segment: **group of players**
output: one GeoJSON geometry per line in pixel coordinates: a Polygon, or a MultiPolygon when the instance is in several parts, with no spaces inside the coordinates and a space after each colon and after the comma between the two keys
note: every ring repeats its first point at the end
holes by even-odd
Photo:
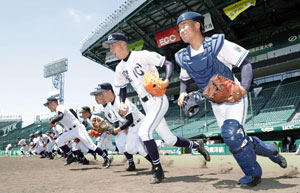
{"type": "MultiPolygon", "coordinates": [[[[103,105],[102,111],[105,117],[115,128],[112,133],[100,132],[95,128],[99,126],[97,118],[92,116],[88,109],[83,108],[83,116],[95,130],[89,132],[91,136],[101,136],[97,147],[92,141],[85,127],[74,113],[59,103],[56,98],[50,97],[44,105],[57,114],[50,122],[51,126],[56,127],[59,121],[64,127],[65,131],[55,136],[52,140],[56,138],[55,143],[67,156],[66,165],[71,164],[75,159],[75,155],[82,157],[84,153],[96,153],[104,158],[103,167],[109,168],[112,160],[106,155],[105,146],[111,150],[117,150],[125,155],[129,163],[129,169],[134,171],[135,167],[132,156],[137,153],[143,156],[151,163],[153,175],[150,180],[151,184],[160,183],[164,178],[164,172],[160,162],[157,146],[152,136],[154,130],[159,134],[166,144],[181,147],[187,147],[197,149],[204,157],[206,161],[210,161],[210,154],[205,150],[203,140],[193,141],[173,135],[167,125],[164,116],[168,109],[168,100],[165,94],[158,96],[153,96],[148,93],[143,85],[145,72],[152,71],[158,76],[157,68],[165,68],[166,76],[160,87],[167,88],[170,82],[174,68],[174,64],[158,53],[147,51],[129,51],[127,44],[127,39],[123,33],[112,33],[103,44],[104,48],[109,48],[111,53],[121,62],[116,66],[115,79],[115,86],[120,88],[120,93],[116,95],[110,83],[101,83],[91,94],[99,105],[103,105]],[[145,112],[144,116],[126,97],[127,93],[126,87],[129,82],[136,91],[145,112]],[[77,150],[72,149],[68,144],[70,140],[75,140],[77,150]],[[111,134],[115,135],[116,147],[111,144],[111,134]]],[[[179,16],[177,22],[180,37],[188,46],[178,51],[175,55],[176,62],[181,67],[180,78],[180,91],[178,101],[179,106],[184,105],[185,99],[188,95],[187,90],[191,83],[195,82],[203,94],[210,80],[217,75],[225,77],[241,87],[242,92],[236,95],[241,95],[239,99],[220,103],[210,101],[225,144],[229,146],[231,152],[245,175],[237,182],[242,186],[255,186],[261,182],[262,170],[256,159],[256,155],[266,156],[283,168],[287,168],[287,163],[284,157],[279,154],[275,146],[263,143],[259,138],[248,136],[243,127],[247,116],[248,102],[247,92],[249,90],[252,79],[252,67],[247,57],[248,51],[242,47],[225,39],[223,34],[217,34],[210,37],[204,37],[202,33],[204,26],[204,16],[195,12],[186,12],[179,16]],[[235,78],[232,72],[233,67],[241,68],[241,82],[235,78]]],[[[43,149],[47,153],[47,144],[43,149]]]]}

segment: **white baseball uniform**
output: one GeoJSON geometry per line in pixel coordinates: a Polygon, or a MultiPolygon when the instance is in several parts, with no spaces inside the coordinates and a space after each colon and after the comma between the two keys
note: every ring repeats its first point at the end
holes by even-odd
{"type": "Polygon", "coordinates": [[[144,109],[146,113],[145,119],[140,127],[139,132],[140,137],[143,141],[147,141],[153,139],[152,134],[154,130],[162,137],[166,144],[173,145],[177,142],[177,137],[173,135],[169,129],[167,124],[164,118],[164,116],[168,109],[169,103],[166,95],[156,97],[152,97],[145,89],[143,84],[144,82],[144,74],[149,71],[153,71],[158,77],[158,72],[155,66],[160,67],[164,64],[165,58],[157,53],[144,50],[142,51],[132,51],[130,56],[127,61],[122,60],[116,67],[115,84],[116,87],[124,88],[129,82],[137,93],[144,109]]]}
{"type": "Polygon", "coordinates": [[[5,155],[8,156],[9,156],[9,149],[11,148],[11,144],[8,144],[5,149],[5,155]]]}
{"type": "Polygon", "coordinates": [[[79,138],[82,143],[87,147],[92,150],[95,151],[97,147],[96,146],[91,139],[88,134],[84,125],[80,123],[78,119],[71,113],[69,109],[66,108],[62,105],[58,105],[56,111],[56,115],[59,112],[63,113],[63,119],[59,122],[66,128],[66,132],[64,132],[57,138],[56,142],[59,147],[61,147],[67,143],[67,142],[73,140],[71,139],[79,138]]]}
{"type": "Polygon", "coordinates": [[[57,123],[55,127],[52,127],[53,132],[55,137],[57,138],[59,135],[63,133],[64,129],[63,127],[58,124],[57,123]]]}
{"type": "Polygon", "coordinates": [[[40,142],[40,138],[36,137],[33,139],[33,143],[34,147],[36,153],[39,154],[43,151],[45,150],[45,149],[41,143],[40,142]]]}
{"type": "Polygon", "coordinates": [[[40,146],[44,147],[44,150],[49,153],[52,152],[52,148],[53,142],[51,138],[45,134],[42,134],[42,135],[38,137],[39,143],[40,146]]]}
{"type": "MultiPolygon", "coordinates": [[[[234,119],[238,121],[242,125],[245,123],[247,114],[248,106],[248,100],[247,95],[244,95],[241,100],[235,103],[229,103],[225,102],[221,104],[218,104],[211,102],[212,108],[220,128],[223,124],[226,119],[234,119]]],[[[249,51],[234,43],[224,40],[223,46],[217,56],[218,60],[224,64],[230,69],[232,70],[233,67],[239,67],[246,57],[249,51]]],[[[180,79],[185,81],[191,79],[191,78],[185,69],[181,68],[180,79]]],[[[198,51],[191,48],[191,56],[194,56],[203,52],[203,46],[201,46],[198,51]]],[[[236,77],[234,77],[234,82],[240,85],[240,83],[236,77]]]]}
{"type": "MultiPolygon", "coordinates": [[[[127,99],[126,98],[125,103],[128,107],[128,111],[127,115],[131,113],[133,117],[133,124],[128,127],[128,131],[127,136],[124,131],[118,132],[121,134],[116,136],[116,141],[118,149],[120,150],[119,147],[120,146],[122,152],[124,152],[124,144],[125,146],[125,151],[132,155],[138,153],[144,157],[148,154],[145,146],[138,134],[139,130],[144,118],[144,115],[138,110],[136,106],[127,99]]],[[[110,108],[111,111],[116,118],[123,124],[124,123],[128,121],[123,116],[119,114],[120,106],[120,100],[119,96],[116,96],[113,104],[110,103],[106,105],[105,109],[110,108]]]]}
{"type": "Polygon", "coordinates": [[[26,140],[24,139],[20,139],[20,141],[18,143],[19,146],[21,146],[20,151],[23,151],[25,154],[25,150],[29,155],[30,152],[26,143],[26,140]]]}
{"type": "MultiPolygon", "coordinates": [[[[116,149],[116,148],[112,143],[112,135],[107,134],[105,131],[104,133],[100,134],[102,135],[96,138],[97,143],[97,147],[100,147],[98,148],[105,150],[103,149],[107,148],[111,151],[115,151],[116,149]]],[[[91,128],[94,128],[92,122],[93,119],[95,118],[99,118],[100,120],[104,120],[99,116],[93,115],[92,114],[90,119],[86,119],[87,122],[91,128]]]]}

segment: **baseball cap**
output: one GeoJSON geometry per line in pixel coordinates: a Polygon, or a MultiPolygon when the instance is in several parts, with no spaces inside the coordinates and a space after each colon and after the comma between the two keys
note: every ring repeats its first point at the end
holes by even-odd
{"type": "Polygon", "coordinates": [[[109,45],[119,41],[123,41],[127,42],[127,39],[125,35],[121,33],[113,33],[109,35],[107,41],[104,41],[102,44],[103,47],[105,48],[109,48],[109,45]]]}
{"type": "Polygon", "coordinates": [[[44,106],[48,106],[49,103],[55,101],[57,102],[58,101],[55,97],[51,96],[52,97],[48,97],[47,100],[47,101],[44,105],[44,106]]]}
{"type": "Polygon", "coordinates": [[[95,88],[95,91],[91,92],[90,95],[94,96],[106,90],[111,90],[113,91],[112,85],[109,83],[101,83],[103,84],[99,84],[97,88],[95,88]]]}
{"type": "Polygon", "coordinates": [[[182,14],[178,17],[177,21],[177,25],[184,20],[192,20],[198,22],[203,26],[204,26],[204,16],[202,14],[195,12],[186,12],[182,14]]]}
{"type": "Polygon", "coordinates": [[[83,108],[82,106],[82,112],[81,110],[82,114],[84,112],[91,112],[89,107],[88,106],[84,106],[83,108]]]}

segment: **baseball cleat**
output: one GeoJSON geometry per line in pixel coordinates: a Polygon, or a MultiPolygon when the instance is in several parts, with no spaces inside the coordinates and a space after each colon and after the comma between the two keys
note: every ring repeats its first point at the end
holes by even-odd
{"type": "Polygon", "coordinates": [[[281,162],[277,164],[281,165],[280,166],[280,167],[285,168],[287,168],[287,162],[285,158],[279,154],[278,155],[279,159],[280,157],[281,162]]]}
{"type": "Polygon", "coordinates": [[[86,158],[81,160],[83,161],[79,164],[84,165],[89,165],[89,160],[87,160],[86,158]]]}
{"type": "Polygon", "coordinates": [[[153,166],[152,170],[153,174],[152,178],[150,178],[150,184],[156,184],[161,182],[164,178],[164,173],[162,168],[159,164],[159,166],[153,166]]]}
{"type": "Polygon", "coordinates": [[[135,165],[132,161],[131,163],[130,161],[129,166],[126,170],[127,171],[135,171],[136,169],[135,165]]]}
{"type": "Polygon", "coordinates": [[[254,187],[258,185],[260,182],[261,184],[261,177],[256,177],[247,176],[243,177],[243,178],[239,180],[238,184],[240,184],[240,186],[244,188],[247,187],[254,187]],[[247,182],[240,182],[243,181],[244,178],[251,178],[251,181],[247,182]]]}
{"type": "Polygon", "coordinates": [[[200,140],[197,140],[197,142],[199,145],[197,149],[197,151],[201,154],[202,154],[206,161],[210,161],[211,159],[210,160],[210,155],[208,151],[207,151],[204,146],[204,141],[202,139],[198,139],[200,140]]]}
{"type": "Polygon", "coordinates": [[[67,159],[65,163],[64,164],[65,166],[71,164],[71,163],[76,161],[75,157],[71,155],[70,155],[67,159]]]}
{"type": "Polygon", "coordinates": [[[109,168],[111,163],[111,159],[110,158],[106,158],[103,164],[101,165],[105,168],[109,168]]]}

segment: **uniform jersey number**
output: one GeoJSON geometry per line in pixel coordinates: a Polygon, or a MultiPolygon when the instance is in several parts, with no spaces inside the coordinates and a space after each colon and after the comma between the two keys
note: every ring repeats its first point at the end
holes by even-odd
{"type": "Polygon", "coordinates": [[[143,76],[144,75],[144,71],[142,70],[142,66],[138,63],[136,63],[136,65],[133,70],[133,72],[137,79],[138,77],[139,76],[143,76]]]}

